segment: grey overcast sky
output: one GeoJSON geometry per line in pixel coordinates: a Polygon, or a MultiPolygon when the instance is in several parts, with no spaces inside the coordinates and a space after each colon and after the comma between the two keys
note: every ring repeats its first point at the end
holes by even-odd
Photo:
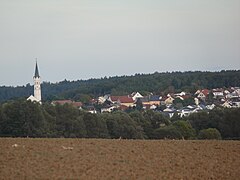
{"type": "Polygon", "coordinates": [[[240,0],[0,0],[0,85],[25,85],[32,82],[36,56],[38,60],[39,70],[43,81],[58,82],[65,79],[70,80],[85,79],[119,75],[131,75],[137,73],[147,73],[173,71],[193,71],[197,70],[206,71],[215,71],[231,69],[240,70],[240,0]]]}

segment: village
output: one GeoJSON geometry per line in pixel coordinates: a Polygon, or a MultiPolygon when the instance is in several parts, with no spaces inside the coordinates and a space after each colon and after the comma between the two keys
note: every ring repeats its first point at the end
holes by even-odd
{"type": "Polygon", "coordinates": [[[175,114],[181,117],[185,117],[197,112],[202,111],[207,111],[211,110],[216,107],[233,108],[240,107],[240,87],[232,87],[230,88],[225,88],[207,89],[197,90],[194,94],[187,92],[174,93],[170,93],[166,95],[162,95],[150,94],[146,96],[141,95],[141,93],[137,92],[133,92],[132,94],[119,96],[113,96],[109,94],[90,100],[89,103],[84,104],[81,102],[77,102],[70,100],[60,100],[52,101],[51,105],[61,104],[59,105],[70,104],[80,109],[83,109],[91,113],[110,113],[117,110],[128,112],[132,110],[150,110],[157,111],[171,118],[175,114]]]}

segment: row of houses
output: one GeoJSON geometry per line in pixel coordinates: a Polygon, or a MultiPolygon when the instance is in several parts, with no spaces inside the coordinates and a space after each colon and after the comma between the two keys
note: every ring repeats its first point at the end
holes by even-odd
{"type": "MultiPolygon", "coordinates": [[[[92,113],[98,113],[94,105],[100,105],[101,109],[98,111],[102,113],[107,112],[111,112],[115,110],[126,110],[130,108],[136,108],[139,104],[143,110],[151,109],[159,111],[171,117],[176,113],[182,117],[187,116],[192,113],[198,112],[204,110],[209,110],[213,109],[216,105],[220,105],[224,107],[230,108],[235,107],[240,107],[240,87],[232,87],[227,89],[221,88],[214,89],[210,90],[206,89],[198,90],[193,94],[186,92],[175,93],[170,93],[164,96],[151,94],[144,96],[138,92],[133,93],[128,95],[120,96],[104,95],[92,100],[85,108],[88,111],[92,113]],[[183,107],[183,106],[180,101],[185,102],[183,101],[192,102],[183,107]],[[211,103],[207,100],[212,99],[211,103]],[[179,101],[180,103],[175,103],[179,101]],[[165,108],[158,108],[163,107],[165,108]]],[[[59,101],[53,101],[52,104],[63,104],[67,103],[81,109],[84,105],[80,102],[76,102],[69,100],[63,100],[59,101]]]]}
{"type": "Polygon", "coordinates": [[[223,88],[218,88],[210,90],[206,89],[196,91],[195,96],[196,94],[198,98],[205,100],[210,93],[213,97],[213,98],[217,99],[221,99],[223,101],[229,100],[235,98],[239,98],[240,92],[240,88],[238,87],[233,87],[225,89],[223,88]]]}

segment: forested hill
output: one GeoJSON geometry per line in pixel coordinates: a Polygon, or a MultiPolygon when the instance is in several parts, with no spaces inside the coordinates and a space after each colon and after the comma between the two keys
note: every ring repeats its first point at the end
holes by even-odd
{"type": "MultiPolygon", "coordinates": [[[[230,70],[232,71],[210,72],[201,72],[197,71],[193,72],[173,72],[146,74],[137,74],[130,76],[118,76],[106,78],[85,80],[69,81],[65,80],[61,82],[57,83],[53,83],[43,82],[42,87],[42,95],[44,100],[60,99],[63,98],[74,99],[76,100],[85,95],[93,97],[106,94],[119,95],[128,94],[137,91],[141,92],[143,95],[150,92],[160,94],[171,92],[176,92],[184,90],[186,91],[193,92],[198,89],[205,88],[211,89],[211,88],[236,86],[240,86],[240,70],[230,70]]],[[[0,87],[0,102],[21,97],[27,97],[31,94],[33,94],[33,87],[29,85],[18,87],[8,87],[4,86],[0,87]]]]}

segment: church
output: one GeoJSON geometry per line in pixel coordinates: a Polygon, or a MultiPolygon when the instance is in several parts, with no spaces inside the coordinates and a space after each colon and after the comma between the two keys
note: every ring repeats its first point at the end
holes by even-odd
{"type": "Polygon", "coordinates": [[[34,78],[33,76],[34,84],[34,97],[32,94],[31,96],[26,99],[29,100],[33,102],[37,102],[41,104],[41,79],[39,74],[38,65],[36,61],[35,71],[34,78]]]}

